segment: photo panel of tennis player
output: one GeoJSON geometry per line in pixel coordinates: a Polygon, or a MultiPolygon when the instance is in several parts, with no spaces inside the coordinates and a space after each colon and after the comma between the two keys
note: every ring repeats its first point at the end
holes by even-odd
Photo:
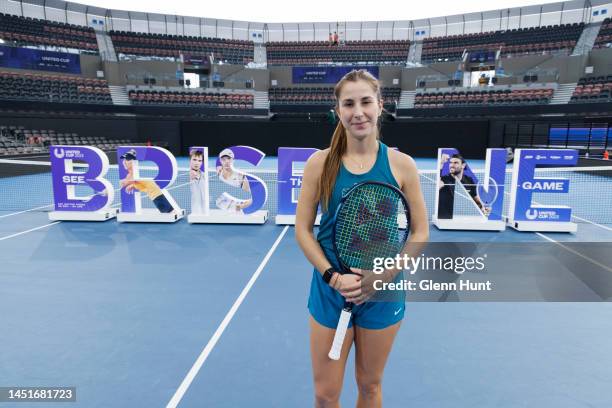
{"type": "Polygon", "coordinates": [[[189,155],[190,159],[189,164],[189,179],[191,203],[191,213],[209,215],[209,184],[207,167],[208,165],[208,148],[194,146],[189,149],[189,155]]]}
{"type": "Polygon", "coordinates": [[[502,219],[504,196],[504,183],[507,153],[504,149],[496,148],[487,148],[484,168],[472,169],[457,149],[453,148],[438,148],[438,166],[439,176],[437,180],[437,193],[434,203],[434,214],[432,218],[433,223],[438,229],[503,231],[506,226],[502,219]]]}
{"type": "Polygon", "coordinates": [[[485,206],[478,195],[477,187],[479,183],[478,177],[474,174],[461,154],[455,149],[440,149],[442,153],[440,155],[440,177],[438,181],[438,201],[437,218],[442,219],[451,219],[455,214],[454,204],[456,199],[456,192],[455,190],[457,183],[460,187],[462,196],[467,197],[471,197],[474,207],[482,216],[487,217],[490,211],[490,207],[485,206]]]}
{"type": "MultiPolygon", "coordinates": [[[[119,155],[119,160],[121,164],[120,175],[121,175],[120,186],[123,194],[139,196],[133,200],[134,204],[135,212],[141,211],[141,202],[139,193],[145,193],[159,213],[178,213],[180,208],[173,198],[158,183],[160,181],[172,183],[176,177],[174,169],[168,170],[175,176],[166,176],[164,180],[140,178],[140,173],[139,160],[143,161],[147,160],[147,153],[152,156],[152,153],[158,153],[150,149],[141,149],[141,154],[139,155],[136,148],[132,148],[119,155]]],[[[168,160],[176,167],[176,161],[173,156],[164,150],[160,149],[168,160]]],[[[125,207],[121,209],[125,212],[125,207]]]]}
{"type": "MultiPolygon", "coordinates": [[[[217,162],[216,169],[219,180],[228,185],[240,189],[246,193],[251,193],[249,182],[245,174],[234,167],[234,161],[235,155],[232,149],[226,148],[220,152],[217,162]]],[[[218,208],[229,213],[244,214],[244,210],[251,205],[253,201],[251,198],[245,199],[237,198],[226,192],[224,192],[216,198],[215,203],[218,208]]]]}
{"type": "Polygon", "coordinates": [[[382,406],[382,380],[384,368],[404,315],[405,305],[403,297],[397,301],[378,301],[373,285],[376,280],[392,281],[401,277],[401,270],[392,268],[375,275],[371,267],[373,258],[400,255],[419,256],[429,236],[427,213],[415,162],[409,155],[387,147],[380,139],[383,109],[381,86],[376,77],[366,70],[352,70],[336,84],[334,91],[336,102],[335,111],[339,118],[329,148],[314,153],[306,162],[297,206],[295,227],[296,239],[306,257],[313,266],[308,306],[310,317],[310,348],[314,382],[315,406],[338,406],[349,352],[355,346],[355,376],[359,391],[357,406],[378,407],[382,406]],[[401,212],[407,215],[408,230],[401,230],[397,223],[401,212]],[[320,226],[316,235],[313,228],[319,205],[321,209],[320,226]],[[336,336],[336,346],[332,348],[336,336]]]}

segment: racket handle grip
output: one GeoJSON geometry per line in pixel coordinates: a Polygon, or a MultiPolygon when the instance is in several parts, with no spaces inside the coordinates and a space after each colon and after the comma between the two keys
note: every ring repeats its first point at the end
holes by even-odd
{"type": "Polygon", "coordinates": [[[346,309],[342,310],[336,330],[333,341],[332,346],[328,355],[330,359],[335,360],[339,360],[344,340],[351,316],[351,311],[346,309]]]}

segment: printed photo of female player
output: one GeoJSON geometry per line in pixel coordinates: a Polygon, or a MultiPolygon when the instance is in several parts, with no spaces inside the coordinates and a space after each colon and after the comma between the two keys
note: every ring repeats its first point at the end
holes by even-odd
{"type": "MultiPolygon", "coordinates": [[[[229,148],[224,150],[219,154],[219,158],[221,165],[216,168],[217,174],[222,182],[231,186],[242,189],[245,192],[250,193],[250,186],[248,180],[245,175],[233,168],[234,162],[234,152],[229,148]]],[[[241,200],[233,198],[230,194],[225,193],[217,198],[216,203],[217,207],[233,213],[243,214],[243,210],[252,204],[252,199],[241,200]]]]}

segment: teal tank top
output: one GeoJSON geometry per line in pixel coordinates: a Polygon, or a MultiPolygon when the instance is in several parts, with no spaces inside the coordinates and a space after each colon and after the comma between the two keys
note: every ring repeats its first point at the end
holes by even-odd
{"type": "Polygon", "coordinates": [[[342,196],[345,192],[355,184],[364,181],[376,181],[388,183],[398,188],[400,187],[392,174],[388,158],[388,147],[383,143],[379,141],[379,147],[375,164],[367,173],[357,175],[350,172],[341,163],[334,187],[332,196],[329,202],[328,210],[322,214],[317,239],[319,243],[326,253],[333,253],[333,244],[332,240],[334,216],[342,196]]]}

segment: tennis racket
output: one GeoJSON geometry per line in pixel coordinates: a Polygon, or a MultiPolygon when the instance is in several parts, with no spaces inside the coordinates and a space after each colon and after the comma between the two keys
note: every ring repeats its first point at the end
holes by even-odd
{"type": "Polygon", "coordinates": [[[480,181],[478,182],[477,187],[477,194],[483,206],[483,212],[487,215],[490,210],[497,199],[500,189],[497,183],[493,178],[489,177],[487,191],[485,191],[485,185],[480,181]]]}
{"type": "MultiPolygon", "coordinates": [[[[373,270],[374,258],[381,257],[394,257],[402,251],[407,240],[410,229],[410,212],[406,199],[399,189],[387,183],[370,181],[355,184],[343,196],[336,211],[333,229],[333,239],[334,251],[341,267],[341,273],[352,273],[350,268],[354,267],[366,270],[373,270]],[[405,230],[400,228],[398,219],[405,214],[406,224],[405,230]]],[[[329,358],[335,360],[339,359],[346,332],[352,315],[353,304],[347,301],[342,310],[329,354],[329,358]]]]}
{"type": "Polygon", "coordinates": [[[226,192],[223,192],[216,200],[216,204],[217,208],[227,211],[236,211],[237,205],[242,204],[244,200],[238,200],[236,199],[226,192]]]}

